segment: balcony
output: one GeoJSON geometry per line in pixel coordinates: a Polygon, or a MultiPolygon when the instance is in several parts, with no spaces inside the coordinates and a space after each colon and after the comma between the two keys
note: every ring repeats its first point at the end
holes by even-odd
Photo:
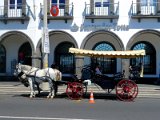
{"type": "MultiPolygon", "coordinates": [[[[64,20],[66,24],[68,20],[73,20],[73,10],[74,8],[73,3],[71,4],[62,4],[56,5],[58,4],[52,4],[49,8],[47,14],[48,24],[50,21],[51,20],[64,20]],[[56,16],[52,16],[50,12],[50,10],[52,6],[60,6],[58,7],[59,11],[59,14],[56,16]]],[[[43,9],[42,11],[43,7],[41,4],[41,16],[40,17],[43,21],[43,9]]]]}
{"type": "Polygon", "coordinates": [[[0,21],[3,21],[6,25],[8,21],[16,21],[14,20],[18,21],[21,21],[22,24],[24,24],[24,21],[28,21],[29,19],[29,10],[30,10],[29,6],[25,6],[20,5],[16,6],[9,6],[11,7],[7,6],[0,6],[0,21]]]}
{"type": "Polygon", "coordinates": [[[113,19],[118,19],[119,17],[119,2],[117,3],[112,3],[106,2],[102,4],[98,3],[100,4],[85,4],[85,19],[91,19],[92,24],[94,21],[94,19],[110,19],[110,23],[111,21],[112,23],[113,19]]]}
{"type": "Polygon", "coordinates": [[[138,19],[138,22],[141,22],[141,19],[157,19],[158,22],[160,22],[160,4],[159,2],[149,3],[143,4],[145,3],[133,3],[132,1],[131,12],[131,18],[136,19],[138,19]]]}

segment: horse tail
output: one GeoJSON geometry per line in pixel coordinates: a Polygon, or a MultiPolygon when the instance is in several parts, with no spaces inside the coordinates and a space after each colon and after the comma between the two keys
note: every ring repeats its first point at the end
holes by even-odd
{"type": "Polygon", "coordinates": [[[55,69],[53,69],[55,73],[55,81],[58,81],[62,80],[62,74],[59,70],[55,69]]]}

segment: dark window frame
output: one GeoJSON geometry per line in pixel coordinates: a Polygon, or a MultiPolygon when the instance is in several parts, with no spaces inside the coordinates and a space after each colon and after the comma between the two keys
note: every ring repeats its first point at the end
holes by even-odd
{"type": "Polygon", "coordinates": [[[137,50],[144,49],[146,51],[146,55],[142,58],[133,58],[130,60],[130,64],[131,66],[135,66],[138,65],[138,64],[143,62],[144,72],[144,74],[156,74],[156,51],[154,47],[151,43],[144,41],[140,41],[142,42],[135,43],[131,48],[131,50],[137,50]]]}
{"type": "MultiPolygon", "coordinates": [[[[6,72],[6,50],[5,47],[3,45],[0,45],[0,54],[1,54],[1,50],[4,50],[2,51],[3,52],[2,54],[4,54],[4,55],[0,55],[0,57],[4,57],[2,58],[2,63],[0,63],[0,64],[2,64],[2,65],[0,65],[0,73],[5,73],[6,72]],[[1,70],[1,69],[3,69],[1,70]],[[2,66],[3,66],[3,67],[2,66]],[[2,68],[1,67],[2,67],[2,68]]],[[[1,59],[1,58],[0,59],[1,59]]]]}
{"type": "MultiPolygon", "coordinates": [[[[112,74],[116,73],[117,61],[115,58],[107,58],[102,57],[98,58],[91,58],[91,64],[94,69],[95,66],[94,65],[98,63],[100,66],[102,70],[102,73],[105,74],[112,74]]],[[[96,50],[105,51],[103,50],[108,51],[113,51],[117,50],[115,48],[111,43],[107,42],[103,41],[105,42],[100,42],[96,44],[95,45],[92,49],[92,50],[96,50]]]]}
{"type": "Polygon", "coordinates": [[[63,42],[58,45],[57,46],[55,49],[54,54],[54,59],[55,63],[53,64],[56,64],[59,68],[62,73],[67,74],[75,74],[75,55],[70,53],[69,54],[69,49],[70,47],[74,47],[74,44],[70,42],[63,42]],[[64,60],[63,63],[59,63],[62,61],[60,60],[64,60]],[[64,59],[62,58],[60,57],[64,57],[64,59]],[[65,66],[67,67],[64,67],[65,66]]]}

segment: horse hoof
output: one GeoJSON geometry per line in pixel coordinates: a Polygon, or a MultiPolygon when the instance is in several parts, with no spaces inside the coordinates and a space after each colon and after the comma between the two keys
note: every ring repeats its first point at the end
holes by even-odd
{"type": "Polygon", "coordinates": [[[51,96],[51,99],[55,98],[53,97],[55,96],[51,96]]]}
{"type": "Polygon", "coordinates": [[[28,97],[31,99],[34,97],[32,96],[28,97]]]}
{"type": "Polygon", "coordinates": [[[49,97],[51,96],[47,96],[47,99],[51,98],[49,97]]]}

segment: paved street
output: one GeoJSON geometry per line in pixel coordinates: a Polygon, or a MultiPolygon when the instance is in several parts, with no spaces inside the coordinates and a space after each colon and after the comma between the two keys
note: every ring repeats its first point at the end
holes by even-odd
{"type": "MultiPolygon", "coordinates": [[[[150,85],[138,84],[139,88],[139,93],[138,97],[132,102],[122,102],[117,99],[113,96],[107,96],[103,90],[99,89],[95,86],[89,86],[88,91],[93,90],[95,99],[95,104],[89,104],[89,93],[81,100],[77,101],[73,100],[69,100],[65,94],[60,94],[65,92],[66,86],[60,86],[59,89],[58,95],[54,100],[44,98],[44,96],[39,97],[32,99],[28,99],[29,93],[29,88],[25,87],[19,82],[0,82],[0,104],[1,108],[0,111],[0,120],[57,120],[118,120],[158,120],[160,116],[159,112],[160,106],[160,86],[150,85]]],[[[114,89],[112,94],[114,96],[114,89]]]]}
{"type": "Polygon", "coordinates": [[[61,98],[57,97],[54,99],[47,99],[42,97],[38,97],[31,99],[30,99],[24,94],[18,94],[20,93],[13,95],[0,95],[0,120],[159,120],[160,116],[159,112],[160,108],[160,99],[154,98],[136,98],[136,100],[132,102],[124,102],[117,100],[119,99],[114,99],[114,97],[108,97],[104,96],[103,98],[98,97],[100,98],[95,97],[95,104],[90,104],[88,98],[85,98],[81,100],[70,100],[66,98],[61,98]]]}
{"type": "MultiPolygon", "coordinates": [[[[10,95],[15,94],[13,95],[18,94],[29,94],[30,90],[29,87],[26,87],[19,82],[0,82],[0,94],[6,94],[10,95]]],[[[143,98],[143,97],[150,98],[160,98],[160,86],[156,85],[150,85],[142,84],[138,84],[139,91],[138,96],[138,97],[143,98]]],[[[92,86],[88,86],[88,92],[92,91],[91,90],[95,93],[100,93],[105,94],[106,91],[102,90],[101,88],[94,85],[90,85],[92,86]]],[[[58,94],[65,93],[66,86],[64,84],[63,86],[59,86],[58,94]]],[[[115,91],[115,90],[113,90],[112,92],[114,95],[115,91]]]]}

